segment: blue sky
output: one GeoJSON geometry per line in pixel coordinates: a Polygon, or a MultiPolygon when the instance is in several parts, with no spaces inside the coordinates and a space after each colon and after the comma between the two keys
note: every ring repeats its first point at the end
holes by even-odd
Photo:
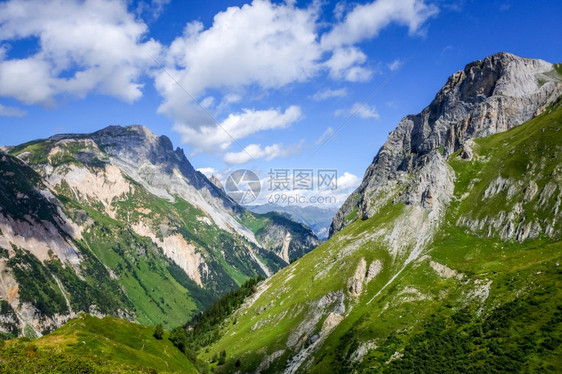
{"type": "Polygon", "coordinates": [[[223,177],[231,170],[249,167],[265,178],[269,169],[325,168],[339,171],[338,205],[360,181],[364,172],[388,134],[406,114],[417,113],[430,102],[447,77],[470,62],[500,51],[562,63],[561,23],[562,1],[433,1],[429,0],[323,1],[158,1],[124,2],[103,0],[29,1],[11,0],[0,2],[0,144],[12,145],[65,132],[92,132],[110,125],[143,124],[159,135],[167,135],[175,145],[183,148],[194,166],[223,177]]]}

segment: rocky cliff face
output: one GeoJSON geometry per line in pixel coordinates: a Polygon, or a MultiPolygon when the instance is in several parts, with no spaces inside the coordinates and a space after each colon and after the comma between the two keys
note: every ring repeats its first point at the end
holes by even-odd
{"type": "MultiPolygon", "coordinates": [[[[445,367],[452,371],[486,371],[498,362],[509,362],[513,370],[549,371],[533,367],[542,337],[532,341],[533,348],[522,354],[531,338],[560,327],[557,309],[562,299],[559,286],[562,255],[562,66],[502,53],[468,65],[450,78],[430,105],[418,115],[404,117],[370,165],[360,186],[339,211],[332,225],[332,237],[318,248],[260,284],[255,295],[221,325],[220,339],[199,353],[206,361],[226,349],[229,358],[226,364],[215,369],[219,372],[358,372],[406,372],[422,367],[433,373],[445,367]],[[462,354],[459,341],[471,341],[462,354]],[[244,363],[236,370],[235,362],[244,363]]],[[[540,352],[540,366],[559,356],[560,344],[540,352]]]]}
{"type": "MultiPolygon", "coordinates": [[[[508,130],[538,115],[562,93],[562,78],[552,64],[541,60],[521,58],[508,53],[500,53],[466,65],[465,69],[452,75],[429,106],[419,114],[406,116],[391,133],[367,170],[360,186],[347,200],[336,215],[330,229],[332,235],[357,218],[366,219],[376,214],[393,192],[406,188],[399,198],[403,201],[427,207],[442,196],[431,187],[431,181],[410,181],[409,177],[432,164],[437,165],[439,158],[449,155],[462,148],[465,157],[470,157],[470,140],[508,130]]],[[[438,170],[429,170],[429,175],[439,175],[438,170]]]]}
{"type": "Polygon", "coordinates": [[[277,221],[246,211],[191,166],[181,149],[174,149],[167,136],[158,137],[142,126],[121,127],[112,126],[92,134],[65,134],[7,149],[11,154],[0,153],[0,262],[1,298],[0,329],[17,334],[39,335],[59,326],[80,311],[101,315],[114,315],[149,324],[162,322],[169,326],[182,324],[195,312],[204,308],[220,295],[239,286],[246,278],[270,275],[287,265],[289,258],[296,258],[313,249],[318,242],[311,229],[287,219],[277,221]],[[260,231],[253,232],[243,223],[249,214],[260,223],[260,231]],[[299,243],[286,242],[293,236],[299,243]]]}
{"type": "Polygon", "coordinates": [[[139,182],[153,194],[172,201],[175,196],[179,196],[208,213],[216,224],[224,230],[235,232],[251,241],[256,242],[252,232],[235,220],[244,210],[201,173],[194,169],[180,148],[174,150],[171,141],[165,136],[157,137],[144,126],[130,126],[125,128],[113,126],[95,133],[91,137],[111,158],[112,162],[127,175],[139,182]]]}

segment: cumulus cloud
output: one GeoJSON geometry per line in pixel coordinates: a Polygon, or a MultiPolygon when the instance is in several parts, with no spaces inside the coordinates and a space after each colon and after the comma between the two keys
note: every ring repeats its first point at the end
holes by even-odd
{"type": "Polygon", "coordinates": [[[229,152],[224,155],[223,159],[226,163],[231,165],[236,164],[242,164],[253,160],[262,159],[269,161],[275,158],[282,157],[286,157],[300,153],[302,146],[302,142],[298,144],[284,148],[283,144],[275,144],[263,147],[259,144],[251,144],[247,146],[240,152],[229,152]]]}
{"type": "Polygon", "coordinates": [[[317,41],[316,26],[317,8],[300,9],[290,4],[273,4],[268,1],[255,1],[240,7],[231,7],[215,16],[212,26],[205,30],[200,22],[189,23],[184,30],[184,34],[173,41],[167,53],[168,68],[156,76],[155,83],[158,90],[165,100],[158,110],[184,123],[193,122],[192,118],[184,115],[185,106],[193,104],[191,98],[182,90],[177,88],[175,82],[170,81],[169,74],[194,97],[198,97],[208,89],[238,88],[251,85],[256,85],[263,88],[278,88],[294,82],[304,81],[315,75],[320,68],[318,61],[323,54],[317,41]]]}
{"type": "Polygon", "coordinates": [[[361,181],[361,179],[355,175],[348,172],[344,172],[344,174],[337,178],[337,187],[338,189],[342,189],[344,190],[352,188],[354,189],[358,187],[361,181]]]}
{"type": "Polygon", "coordinates": [[[363,119],[368,119],[373,118],[377,119],[381,117],[377,111],[375,106],[370,106],[366,104],[359,103],[355,103],[351,109],[340,109],[335,111],[334,116],[356,116],[363,119]]]}
{"type": "MultiPolygon", "coordinates": [[[[156,89],[163,99],[157,111],[169,117],[185,143],[192,145],[194,152],[224,152],[236,141],[262,130],[285,128],[302,117],[301,108],[294,106],[283,112],[279,109],[260,110],[255,108],[239,111],[243,95],[250,89],[273,90],[325,74],[337,81],[362,82],[371,79],[373,74],[367,57],[357,43],[373,37],[390,24],[406,25],[412,35],[418,33],[424,23],[437,12],[437,7],[426,4],[426,0],[376,0],[363,5],[351,6],[338,5],[335,10],[335,22],[332,26],[324,23],[321,1],[313,1],[303,9],[293,0],[273,3],[269,0],[256,0],[240,7],[234,6],[216,14],[210,26],[197,21],[187,23],[182,33],[166,48],[148,37],[148,27],[137,15],[156,19],[170,0],[142,0],[135,5],[125,0],[8,0],[0,3],[0,92],[0,96],[15,98],[23,103],[53,105],[60,96],[84,97],[92,92],[112,96],[131,103],[142,96],[143,80],[148,76],[153,77],[156,89]],[[10,56],[10,43],[20,40],[37,40],[36,50],[25,56],[10,56]],[[223,118],[230,110],[237,112],[223,118]],[[219,117],[220,127],[214,117],[219,117]]],[[[346,90],[327,90],[312,96],[314,100],[345,96],[346,90]]],[[[362,109],[357,113],[364,118],[374,118],[376,112],[362,109]]]]}
{"type": "Polygon", "coordinates": [[[64,2],[55,0],[39,1],[11,0],[0,4],[0,39],[8,44],[12,41],[37,37],[38,43],[37,52],[24,58],[9,58],[9,51],[1,53],[0,70],[0,95],[15,98],[28,104],[52,104],[58,94],[64,93],[82,97],[93,91],[118,98],[127,102],[132,102],[142,96],[141,77],[153,63],[152,56],[159,56],[161,45],[153,40],[144,40],[148,27],[129,13],[125,2],[104,0],[90,1],[69,0],[64,2]]]}
{"type": "MultiPolygon", "coordinates": [[[[412,34],[417,32],[424,22],[436,12],[436,8],[425,4],[424,0],[410,0],[400,1],[378,0],[354,7],[346,15],[344,6],[337,7],[337,23],[327,32],[322,33],[326,26],[320,22],[321,3],[316,1],[306,8],[299,8],[294,0],[275,4],[267,0],[255,0],[250,4],[230,8],[215,15],[212,25],[206,28],[201,22],[195,21],[187,24],[182,35],[173,41],[166,53],[166,66],[155,75],[155,85],[163,100],[157,111],[166,115],[175,122],[175,128],[183,134],[185,141],[195,146],[197,151],[209,149],[210,143],[222,150],[232,142],[220,140],[212,134],[214,119],[195,104],[193,99],[200,100],[211,92],[241,92],[250,87],[258,87],[264,90],[277,89],[296,82],[304,82],[326,71],[332,79],[353,82],[362,82],[370,80],[374,72],[367,66],[368,58],[356,44],[375,35],[392,22],[407,26],[412,34]]],[[[345,96],[345,90],[328,90],[313,96],[314,100],[345,96]]],[[[231,101],[219,98],[213,115],[218,115],[229,106],[231,101]]],[[[374,113],[362,109],[359,114],[373,119],[374,113]]]]}
{"type": "Polygon", "coordinates": [[[189,144],[193,146],[193,154],[204,152],[213,153],[218,153],[227,150],[233,142],[260,131],[285,128],[302,118],[302,112],[300,107],[296,106],[291,106],[283,112],[279,109],[257,110],[249,109],[245,109],[240,113],[235,113],[231,114],[223,121],[218,125],[203,126],[196,128],[176,123],[174,129],[182,135],[182,142],[189,144]]]}
{"type": "Polygon", "coordinates": [[[367,57],[358,47],[342,47],[334,50],[331,56],[324,64],[329,70],[330,76],[335,79],[340,79],[354,82],[365,81],[369,80],[372,75],[372,71],[360,65],[366,62],[367,57]]]}
{"type": "Polygon", "coordinates": [[[361,41],[375,37],[384,28],[393,22],[408,27],[410,34],[414,34],[419,31],[423,23],[428,19],[439,12],[436,6],[426,4],[424,0],[377,0],[370,3],[358,5],[350,12],[346,15],[344,21],[338,24],[329,32],[323,35],[322,40],[323,45],[326,49],[349,45],[352,45],[361,41]]]}
{"type": "Polygon", "coordinates": [[[26,113],[26,111],[20,109],[15,107],[5,106],[1,104],[0,105],[0,116],[17,117],[23,117],[26,113]]]}
{"type": "Polygon", "coordinates": [[[341,89],[337,89],[333,90],[331,89],[327,89],[319,91],[316,92],[311,98],[316,101],[320,101],[325,100],[331,98],[339,97],[343,97],[347,96],[347,89],[343,88],[341,89]]]}

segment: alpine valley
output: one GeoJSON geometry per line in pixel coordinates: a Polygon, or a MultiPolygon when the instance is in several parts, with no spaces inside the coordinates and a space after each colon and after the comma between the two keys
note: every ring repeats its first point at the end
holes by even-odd
{"type": "Polygon", "coordinates": [[[189,163],[180,149],[174,150],[168,138],[156,136],[142,126],[110,127],[89,135],[66,134],[3,149],[0,155],[0,328],[7,337],[28,336],[0,344],[0,369],[44,372],[131,372],[135,371],[245,373],[438,373],[558,372],[562,366],[562,84],[562,65],[500,53],[472,63],[451,76],[422,113],[405,116],[373,159],[360,185],[334,216],[328,240],[320,244],[312,229],[279,213],[256,214],[238,205],[189,163]],[[158,323],[171,332],[153,329],[158,323]]]}
{"type": "Polygon", "coordinates": [[[201,358],[209,362],[219,353],[226,352],[226,364],[215,367],[217,372],[272,372],[297,373],[361,372],[424,373],[447,372],[557,372],[562,366],[562,220],[562,65],[500,53],[472,63],[450,77],[430,105],[419,114],[406,116],[391,134],[370,165],[359,188],[348,198],[332,222],[330,240],[260,284],[255,294],[218,326],[220,339],[199,352],[201,358]]]}

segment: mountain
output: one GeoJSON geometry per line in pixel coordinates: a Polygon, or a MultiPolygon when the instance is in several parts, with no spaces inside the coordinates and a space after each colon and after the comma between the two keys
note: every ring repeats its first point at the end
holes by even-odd
{"type": "Polygon", "coordinates": [[[283,213],[294,221],[304,224],[311,228],[319,239],[327,239],[330,226],[334,217],[338,209],[332,208],[333,209],[314,207],[316,206],[305,206],[305,207],[290,205],[284,206],[268,203],[268,204],[249,206],[244,206],[249,210],[255,213],[263,214],[270,212],[276,212],[283,213]]]}
{"type": "Polygon", "coordinates": [[[365,173],[363,182],[338,212],[331,227],[331,238],[313,251],[258,285],[255,292],[229,317],[215,327],[220,338],[198,352],[201,359],[210,362],[222,351],[226,356],[224,365],[213,364],[215,372],[327,373],[332,372],[453,372],[558,372],[562,362],[562,268],[562,131],[562,65],[500,53],[470,64],[451,76],[428,107],[419,114],[406,116],[394,130],[365,173]]]}
{"type": "MultiPolygon", "coordinates": [[[[408,185],[407,178],[414,173],[424,178],[423,173],[438,172],[438,177],[445,177],[445,173],[437,171],[442,165],[441,158],[435,155],[435,150],[447,156],[466,146],[466,157],[470,155],[471,139],[482,137],[508,130],[532,118],[543,111],[560,93],[560,65],[553,65],[541,60],[524,59],[507,53],[500,53],[479,61],[473,62],[450,77],[431,103],[419,114],[406,116],[392,132],[365,173],[362,184],[347,200],[334,219],[330,232],[335,233],[358,216],[365,220],[376,214],[381,206],[403,186],[408,185]]],[[[431,194],[447,194],[445,182],[425,179],[409,184],[408,191],[399,198],[406,202],[419,201],[422,197],[429,198],[431,194]]],[[[442,196],[436,195],[432,200],[440,200],[442,196]]]]}
{"type": "Polygon", "coordinates": [[[167,136],[158,137],[142,126],[119,127],[113,126],[91,134],[63,134],[5,149],[0,154],[0,272],[1,288],[0,330],[15,334],[40,335],[60,326],[79,312],[115,316],[148,324],[163,323],[167,328],[183,324],[192,315],[204,309],[225,292],[237,288],[250,277],[268,276],[315,247],[319,242],[310,229],[285,217],[276,218],[247,211],[192,167],[180,148],[174,150],[167,136]]]}

